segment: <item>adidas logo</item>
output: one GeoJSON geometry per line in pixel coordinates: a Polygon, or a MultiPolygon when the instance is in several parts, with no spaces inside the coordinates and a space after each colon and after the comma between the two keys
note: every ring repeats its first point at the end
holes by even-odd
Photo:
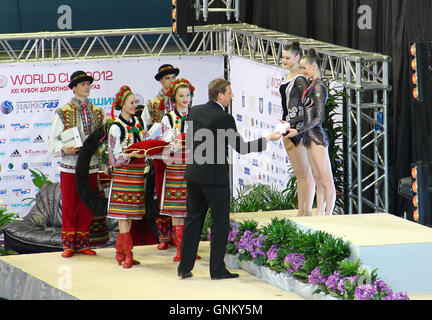
{"type": "Polygon", "coordinates": [[[39,135],[34,139],[33,143],[43,143],[45,142],[43,138],[39,135]]]}
{"type": "Polygon", "coordinates": [[[21,155],[17,149],[11,154],[10,158],[11,157],[21,157],[21,155]]]}

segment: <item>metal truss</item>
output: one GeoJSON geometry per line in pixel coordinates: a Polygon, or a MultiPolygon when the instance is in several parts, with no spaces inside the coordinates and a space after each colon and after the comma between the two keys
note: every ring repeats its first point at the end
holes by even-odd
{"type": "Polygon", "coordinates": [[[196,20],[199,20],[201,13],[203,17],[204,21],[207,21],[209,13],[221,12],[225,12],[229,21],[233,13],[236,21],[239,21],[240,15],[240,0],[220,0],[220,5],[224,5],[224,7],[216,8],[216,0],[195,0],[195,4],[196,20]]]}
{"type": "Polygon", "coordinates": [[[212,27],[196,27],[191,34],[191,39],[187,41],[183,38],[177,36],[171,32],[171,28],[154,28],[82,31],[68,32],[47,32],[23,34],[6,34],[0,35],[0,63],[45,62],[54,61],[78,60],[155,56],[172,55],[209,54],[223,54],[225,39],[225,33],[220,31],[221,27],[216,28],[212,27]]]}
{"type": "Polygon", "coordinates": [[[327,79],[335,82],[343,87],[347,94],[347,163],[348,196],[349,200],[348,213],[381,212],[388,212],[389,205],[388,194],[389,190],[388,181],[388,125],[387,121],[388,93],[391,89],[388,77],[388,71],[391,58],[380,54],[366,52],[305,38],[290,35],[254,26],[237,24],[229,26],[229,41],[227,54],[240,56],[257,61],[279,66],[282,54],[283,45],[298,42],[304,53],[311,48],[315,49],[322,63],[322,73],[327,79]]]}
{"type": "MultiPolygon", "coordinates": [[[[388,76],[390,57],[379,54],[360,51],[310,39],[299,37],[246,24],[227,24],[190,27],[188,37],[178,37],[171,32],[171,28],[155,28],[61,32],[49,32],[26,34],[0,34],[0,63],[16,63],[78,60],[175,55],[234,55],[260,62],[280,66],[283,45],[298,41],[302,50],[315,49],[322,61],[322,72],[327,79],[334,81],[343,87],[347,94],[346,108],[347,114],[347,163],[348,190],[344,190],[348,195],[349,200],[348,213],[379,212],[388,212],[388,126],[387,121],[388,93],[391,89],[388,76]]],[[[227,5],[233,2],[226,0],[227,5]]]]}

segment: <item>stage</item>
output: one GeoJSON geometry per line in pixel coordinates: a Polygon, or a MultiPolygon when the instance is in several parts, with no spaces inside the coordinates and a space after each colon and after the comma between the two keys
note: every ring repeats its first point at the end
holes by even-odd
{"type": "MultiPolygon", "coordinates": [[[[113,248],[96,249],[97,256],[76,255],[67,259],[61,257],[59,252],[8,256],[0,257],[0,297],[16,300],[24,299],[99,300],[304,300],[294,293],[273,286],[241,269],[230,270],[240,274],[240,278],[218,281],[210,280],[208,269],[209,265],[209,241],[201,241],[198,254],[203,258],[197,261],[191,278],[183,280],[177,277],[177,264],[171,260],[175,253],[174,246],[164,251],[157,250],[155,245],[134,247],[134,257],[142,264],[126,270],[116,264],[114,258],[115,252],[113,248]]],[[[302,229],[322,230],[351,242],[352,258],[360,257],[363,263],[373,269],[378,268],[378,276],[385,281],[396,291],[407,291],[410,298],[414,300],[432,299],[432,289],[430,271],[432,252],[432,229],[399,218],[388,214],[376,214],[323,217],[295,217],[295,210],[285,211],[230,214],[234,221],[255,220],[261,225],[270,223],[272,217],[290,218],[302,229]]]]}
{"type": "Polygon", "coordinates": [[[239,279],[219,280],[211,280],[209,274],[209,241],[200,242],[199,255],[203,258],[196,262],[192,278],[182,280],[177,275],[177,264],[171,260],[175,256],[176,250],[173,246],[164,251],[157,250],[156,245],[134,247],[134,258],[142,264],[125,270],[114,261],[115,249],[96,249],[97,256],[76,255],[67,259],[61,257],[59,252],[10,256],[0,257],[0,297],[17,300],[26,299],[76,299],[85,300],[89,299],[102,300],[301,300],[302,298],[291,292],[285,291],[260,280],[243,270],[231,270],[240,274],[239,279]]]}
{"type": "Polygon", "coordinates": [[[421,299],[432,299],[432,277],[431,273],[432,259],[432,229],[390,214],[335,215],[330,217],[316,216],[315,210],[312,217],[296,217],[294,211],[247,213],[239,213],[231,214],[231,219],[236,221],[255,220],[262,226],[270,222],[273,217],[290,218],[302,230],[321,230],[329,233],[346,241],[350,242],[352,254],[350,258],[354,260],[358,258],[372,270],[378,267],[377,276],[388,283],[394,291],[407,291],[410,297],[421,299]]]}

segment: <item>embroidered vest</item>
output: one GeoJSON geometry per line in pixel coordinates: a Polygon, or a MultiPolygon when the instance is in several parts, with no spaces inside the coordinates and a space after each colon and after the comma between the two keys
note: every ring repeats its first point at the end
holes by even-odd
{"type": "Polygon", "coordinates": [[[185,126],[186,116],[182,117],[176,108],[172,111],[167,114],[169,122],[171,127],[174,131],[174,137],[175,137],[185,132],[185,126]]]}
{"type": "Polygon", "coordinates": [[[104,119],[104,114],[102,108],[94,106],[91,102],[87,102],[85,109],[80,105],[73,100],[61,108],[56,110],[62,121],[64,126],[64,131],[74,127],[77,127],[80,133],[82,141],[83,141],[99,126],[103,125],[104,119]]]}
{"type": "Polygon", "coordinates": [[[133,126],[122,118],[120,117],[115,120],[111,125],[117,125],[120,129],[121,133],[121,137],[120,137],[122,149],[124,150],[131,145],[144,139],[145,131],[144,125],[142,119],[133,115],[133,126]]]}

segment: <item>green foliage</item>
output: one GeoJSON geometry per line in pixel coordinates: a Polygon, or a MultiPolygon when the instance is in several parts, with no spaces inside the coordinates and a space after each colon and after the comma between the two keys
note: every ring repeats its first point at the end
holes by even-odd
{"type": "MultiPolygon", "coordinates": [[[[15,220],[19,218],[19,215],[16,213],[10,213],[12,212],[7,213],[7,209],[5,205],[4,207],[3,204],[1,200],[0,211],[0,228],[15,220]]],[[[0,245],[0,256],[3,255],[7,255],[16,254],[18,253],[12,250],[4,250],[0,245]]]]}
{"type": "Polygon", "coordinates": [[[238,190],[238,196],[231,201],[231,205],[230,212],[253,212],[264,211],[285,210],[297,208],[297,200],[291,197],[291,188],[282,192],[272,185],[257,184],[250,187],[243,187],[238,190]]]}
{"type": "Polygon", "coordinates": [[[328,276],[334,272],[338,267],[339,261],[349,257],[350,255],[350,249],[349,244],[345,242],[340,238],[328,237],[320,246],[318,250],[319,262],[318,266],[319,266],[321,271],[324,276],[328,276]]]}
{"type": "MultiPolygon", "coordinates": [[[[31,169],[29,169],[29,170],[32,174],[34,178],[32,179],[34,186],[35,186],[40,189],[41,189],[44,184],[52,184],[53,182],[49,180],[48,179],[46,175],[40,170],[38,168],[39,173],[31,169]]],[[[21,201],[23,202],[29,200],[30,200],[30,204],[34,202],[37,199],[35,198],[26,198],[21,201]]]]}
{"type": "Polygon", "coordinates": [[[296,234],[297,228],[289,219],[283,219],[273,218],[270,224],[262,228],[262,231],[265,236],[265,248],[268,249],[272,245],[278,245],[279,247],[283,247],[287,246],[290,241],[292,241],[292,237],[296,234]]]}
{"type": "Polygon", "coordinates": [[[346,211],[345,204],[345,193],[348,187],[345,181],[345,158],[342,147],[337,143],[343,140],[343,138],[347,136],[346,123],[340,121],[336,121],[335,117],[340,116],[336,111],[339,106],[347,96],[345,93],[333,89],[329,91],[325,111],[325,117],[322,125],[329,137],[329,144],[328,149],[337,197],[336,196],[335,211],[342,213],[346,211]]]}
{"type": "Polygon", "coordinates": [[[205,218],[201,235],[201,240],[208,240],[209,234],[211,230],[212,220],[210,211],[208,211],[205,218]]]}
{"type": "Polygon", "coordinates": [[[98,147],[97,153],[99,158],[99,162],[100,164],[109,165],[108,146],[108,133],[113,121],[112,119],[107,119],[105,124],[104,125],[105,135],[103,139],[100,143],[98,147]]]}
{"type": "Polygon", "coordinates": [[[360,261],[358,258],[356,261],[352,261],[348,259],[343,259],[345,260],[340,261],[338,265],[338,269],[342,278],[345,277],[350,277],[354,276],[359,273],[360,261]]]}
{"type": "Polygon", "coordinates": [[[246,220],[239,223],[239,230],[242,235],[246,230],[248,230],[252,232],[257,232],[258,230],[258,222],[253,220],[246,220]]]}
{"type": "Polygon", "coordinates": [[[53,182],[49,180],[48,180],[47,176],[38,169],[38,170],[40,174],[31,169],[28,170],[32,173],[33,177],[34,175],[33,181],[32,179],[34,185],[38,188],[41,189],[44,184],[52,184],[53,182]]]}

